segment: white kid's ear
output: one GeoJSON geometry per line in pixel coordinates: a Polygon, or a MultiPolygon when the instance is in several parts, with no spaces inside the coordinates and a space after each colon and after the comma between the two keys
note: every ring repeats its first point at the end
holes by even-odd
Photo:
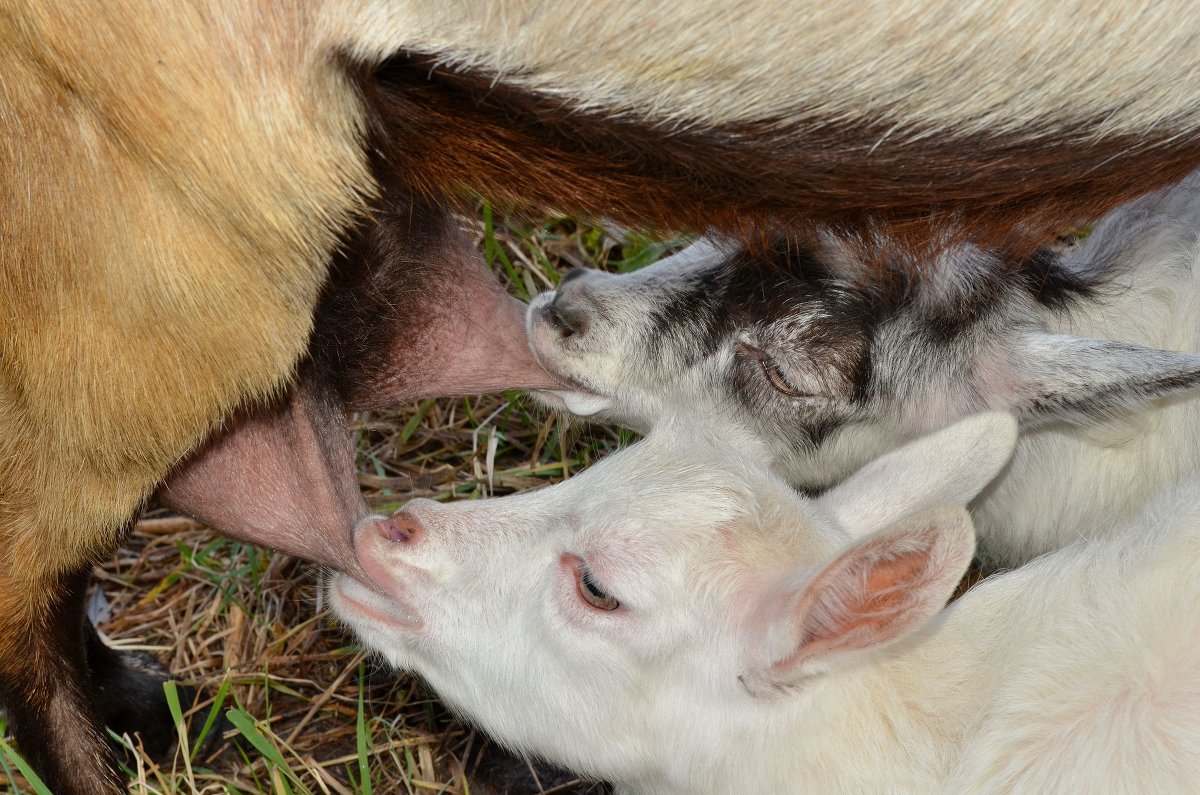
{"type": "Polygon", "coordinates": [[[844,481],[826,492],[817,501],[817,505],[836,520],[847,532],[856,537],[876,532],[914,513],[940,505],[966,506],[1001,470],[1010,458],[1016,443],[1017,425],[1012,416],[999,412],[990,412],[965,418],[945,428],[909,443],[874,460],[844,481]]]}
{"type": "Polygon", "coordinates": [[[971,561],[975,549],[973,524],[964,508],[940,507],[908,518],[884,532],[862,539],[799,585],[784,585],[763,601],[752,627],[759,627],[761,635],[752,635],[751,668],[741,679],[751,693],[761,694],[784,689],[841,657],[877,647],[903,637],[923,626],[944,607],[971,561]]]}
{"type": "Polygon", "coordinates": [[[1094,423],[1124,412],[1142,410],[1152,401],[1200,387],[1200,354],[1173,352],[1119,342],[1040,332],[1026,332],[1017,336],[1003,357],[1008,361],[983,367],[980,388],[994,406],[1004,406],[1015,413],[1024,428],[1056,421],[1084,424],[1094,423]]]}

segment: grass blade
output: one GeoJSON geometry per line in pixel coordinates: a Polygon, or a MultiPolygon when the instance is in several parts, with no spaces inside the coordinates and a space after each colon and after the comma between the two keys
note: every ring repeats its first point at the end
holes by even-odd
{"type": "Polygon", "coordinates": [[[269,761],[280,768],[287,769],[287,764],[284,758],[277,748],[259,731],[254,720],[249,714],[238,708],[231,708],[227,714],[229,720],[255,749],[269,761]]]}
{"type": "Polygon", "coordinates": [[[374,744],[365,717],[363,680],[364,676],[364,666],[360,663],[358,672],[359,688],[356,724],[358,764],[360,779],[360,792],[364,795],[372,795],[372,782],[369,767],[369,754],[368,749],[374,744]]]}
{"type": "Polygon", "coordinates": [[[230,677],[226,676],[219,688],[215,697],[214,702],[196,739],[195,745],[191,753],[191,760],[194,760],[196,754],[203,745],[207,737],[220,715],[220,711],[227,696],[231,685],[230,677]]]}
{"type": "Polygon", "coordinates": [[[182,750],[187,781],[195,788],[194,776],[191,766],[192,752],[189,746],[188,730],[183,717],[183,711],[179,700],[177,683],[171,679],[163,683],[163,688],[169,710],[176,729],[179,745],[182,750]]]}
{"type": "Polygon", "coordinates": [[[0,737],[0,751],[6,758],[14,764],[24,777],[36,795],[54,795],[51,791],[26,761],[4,740],[0,737]]]}

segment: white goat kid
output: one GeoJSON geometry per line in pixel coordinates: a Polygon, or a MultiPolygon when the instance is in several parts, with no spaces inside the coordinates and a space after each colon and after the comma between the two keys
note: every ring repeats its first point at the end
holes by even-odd
{"type": "Polygon", "coordinates": [[[544,366],[578,385],[580,391],[547,398],[578,414],[605,417],[644,430],[678,406],[700,407],[696,417],[747,423],[766,442],[777,470],[793,485],[810,491],[828,487],[886,449],[979,410],[1005,409],[1019,416],[1024,434],[1011,467],[973,508],[983,550],[997,563],[1014,564],[1127,521],[1161,485],[1192,476],[1200,462],[1200,402],[1175,399],[1200,383],[1200,331],[1200,175],[1173,188],[1129,205],[1110,215],[1077,250],[1061,257],[1048,254],[1018,269],[966,247],[933,262],[918,279],[861,262],[839,242],[805,251],[781,245],[766,263],[707,239],[644,270],[621,276],[577,270],[531,304],[527,318],[531,347],[544,366]]]}
{"type": "Polygon", "coordinates": [[[1200,778],[1200,514],[1196,484],[1175,503],[1163,503],[1132,530],[1046,556],[1018,571],[992,577],[943,610],[975,547],[966,503],[1002,468],[1015,443],[1015,423],[1003,414],[974,416],[888,454],[816,500],[798,496],[737,443],[666,427],[561,485],[518,496],[446,505],[420,500],[356,539],[370,587],[341,576],[331,587],[333,606],[367,643],[396,665],[422,674],[444,699],[504,744],[615,783],[619,792],[673,795],[814,792],[1184,792],[1200,778]]]}

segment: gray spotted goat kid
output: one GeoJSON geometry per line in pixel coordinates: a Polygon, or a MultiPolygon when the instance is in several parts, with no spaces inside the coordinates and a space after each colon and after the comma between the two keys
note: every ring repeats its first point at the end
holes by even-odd
{"type": "Polygon", "coordinates": [[[710,433],[694,422],[663,421],[644,439],[559,485],[510,497],[446,504],[417,499],[385,522],[360,525],[355,542],[365,580],[339,575],[330,585],[332,605],[368,645],[396,666],[420,673],[446,701],[506,746],[614,783],[622,795],[744,795],[748,793],[1179,793],[1194,792],[1200,769],[1200,483],[1193,479],[1157,501],[1123,531],[1081,541],[1011,572],[995,575],[943,608],[972,557],[975,536],[965,505],[1004,467],[1017,437],[1012,418],[996,413],[973,416],[882,456],[817,499],[801,496],[770,469],[756,439],[728,426],[710,433]]]}
{"type": "Polygon", "coordinates": [[[1109,215],[1083,244],[1067,254],[1044,254],[1017,269],[969,247],[955,247],[911,278],[912,269],[866,264],[846,245],[829,238],[804,249],[780,244],[765,260],[708,239],[641,271],[619,276],[586,270],[571,271],[557,289],[535,298],[526,316],[530,346],[543,366],[577,388],[544,396],[556,406],[647,430],[665,413],[689,406],[705,423],[746,423],[765,443],[772,466],[793,485],[812,492],[828,487],[884,451],[976,411],[1000,409],[1017,415],[1023,433],[1010,468],[972,505],[983,549],[994,563],[1013,565],[1127,521],[1161,485],[1190,477],[1200,465],[1200,401],[1190,400],[1200,379],[1200,175],[1129,205],[1109,215]]]}

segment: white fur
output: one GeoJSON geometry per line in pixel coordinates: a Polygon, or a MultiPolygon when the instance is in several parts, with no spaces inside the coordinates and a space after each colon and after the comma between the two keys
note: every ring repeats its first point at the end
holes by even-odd
{"type": "MultiPolygon", "coordinates": [[[[1001,560],[1019,561],[1127,523],[1163,485],[1195,477],[1200,467],[1200,402],[1190,394],[1157,402],[1155,410],[1115,417],[1098,426],[1083,428],[1061,424],[1028,432],[1020,440],[1010,469],[972,506],[978,530],[1001,560]]],[[[1107,249],[1116,251],[1125,274],[1112,286],[1104,288],[1100,302],[1084,304],[1063,319],[1052,318],[1051,331],[1133,343],[1169,350],[1200,352],[1200,178],[1196,177],[1163,195],[1139,202],[1108,217],[1072,258],[1082,269],[1107,249]]]]}
{"type": "MultiPolygon", "coordinates": [[[[672,795],[813,792],[1184,792],[1200,778],[1200,484],[1192,481],[1157,502],[1122,532],[1044,557],[1019,571],[993,577],[935,616],[971,556],[973,533],[961,504],[994,475],[1013,443],[1013,422],[995,415],[973,418],[898,451],[885,463],[815,502],[795,495],[769,472],[734,428],[716,439],[696,433],[694,424],[660,426],[650,437],[559,486],[509,498],[447,505],[418,501],[403,512],[424,527],[424,540],[400,545],[370,534],[358,540],[363,558],[375,561],[383,593],[398,591],[425,624],[416,631],[371,616],[342,595],[363,593],[347,583],[333,586],[333,604],[367,642],[395,664],[422,673],[445,699],[503,743],[617,784],[618,792],[672,795]],[[586,557],[597,582],[623,604],[616,612],[600,613],[582,603],[562,555],[586,557]],[[883,602],[862,602],[878,574],[906,555],[920,562],[920,576],[900,580],[883,602]],[[840,527],[837,517],[866,516],[871,527],[840,527]],[[871,622],[844,622],[866,603],[871,622]]],[[[383,611],[392,600],[378,592],[364,598],[383,611]]]]}

